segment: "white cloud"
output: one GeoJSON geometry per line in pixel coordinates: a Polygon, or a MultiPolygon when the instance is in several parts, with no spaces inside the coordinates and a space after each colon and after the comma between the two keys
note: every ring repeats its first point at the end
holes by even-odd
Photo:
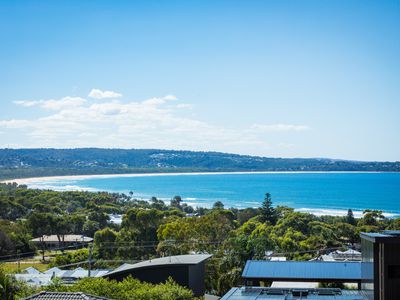
{"type": "Polygon", "coordinates": [[[176,108],[181,109],[192,109],[193,107],[193,105],[185,103],[181,103],[177,105],[176,104],[176,108]]]}
{"type": "Polygon", "coordinates": [[[162,98],[149,98],[151,99],[144,100],[142,103],[146,105],[160,105],[166,103],[166,100],[162,98]]]}
{"type": "Polygon", "coordinates": [[[172,100],[173,101],[179,99],[174,95],[167,95],[164,97],[162,97],[166,100],[172,100]]]}
{"type": "Polygon", "coordinates": [[[17,100],[19,101],[15,101],[12,103],[22,106],[27,107],[31,107],[39,104],[41,100],[37,101],[31,100],[17,100]]]}
{"type": "Polygon", "coordinates": [[[0,127],[14,129],[21,129],[29,127],[31,124],[32,123],[28,120],[24,120],[13,119],[9,120],[0,120],[0,127]]]}
{"type": "MultiPolygon", "coordinates": [[[[18,101],[14,103],[27,107],[37,106],[48,112],[44,117],[34,118],[27,120],[0,120],[0,129],[7,128],[6,132],[18,137],[21,147],[110,147],[133,148],[158,148],[171,149],[210,150],[241,153],[264,154],[274,149],[273,142],[276,146],[279,142],[292,142],[279,140],[271,142],[271,137],[280,136],[276,134],[267,134],[271,132],[283,132],[288,131],[294,134],[310,128],[304,125],[276,124],[255,124],[249,127],[239,127],[235,125],[215,125],[195,118],[186,114],[184,109],[192,107],[187,103],[181,103],[170,105],[165,105],[178,99],[174,96],[170,96],[152,98],[142,101],[127,101],[107,100],[103,102],[91,103],[82,98],[76,97],[67,97],[57,100],[18,101]]],[[[11,143],[15,141],[11,140],[2,143],[11,143]]]]}
{"type": "Polygon", "coordinates": [[[271,132],[276,131],[280,132],[281,131],[305,131],[310,129],[310,127],[306,125],[302,125],[284,124],[271,124],[267,125],[263,124],[252,124],[251,129],[258,131],[262,131],[266,132],[270,131],[271,132]]]}
{"type": "Polygon", "coordinates": [[[14,101],[14,103],[21,106],[28,107],[38,106],[45,109],[52,110],[59,110],[70,107],[75,107],[83,105],[86,101],[85,99],[78,97],[70,97],[68,96],[57,100],[53,99],[45,100],[26,100],[14,101]]]}
{"type": "Polygon", "coordinates": [[[166,103],[169,101],[176,101],[177,99],[177,97],[173,95],[167,95],[161,98],[157,98],[159,97],[152,98],[142,101],[143,104],[150,105],[161,105],[166,103]]]}
{"type": "Polygon", "coordinates": [[[112,91],[103,91],[99,89],[92,89],[88,95],[88,97],[96,99],[102,99],[113,98],[117,98],[122,97],[122,94],[112,91]]]}

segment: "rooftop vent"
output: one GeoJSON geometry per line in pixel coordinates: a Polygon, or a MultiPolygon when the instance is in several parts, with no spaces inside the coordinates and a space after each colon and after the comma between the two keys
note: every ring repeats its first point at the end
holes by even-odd
{"type": "Polygon", "coordinates": [[[305,297],[309,294],[309,290],[305,289],[293,289],[292,292],[292,296],[297,297],[305,297]]]}

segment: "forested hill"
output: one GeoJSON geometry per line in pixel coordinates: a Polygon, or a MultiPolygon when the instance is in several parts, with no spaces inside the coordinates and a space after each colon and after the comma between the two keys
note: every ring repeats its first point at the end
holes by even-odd
{"type": "Polygon", "coordinates": [[[400,171],[400,162],[365,162],[327,159],[279,158],[274,158],[240,155],[215,152],[203,152],[145,149],[111,149],[89,148],[81,148],[77,149],[0,149],[0,178],[10,178],[57,175],[117,173],[150,172],[221,171],[400,171]]]}

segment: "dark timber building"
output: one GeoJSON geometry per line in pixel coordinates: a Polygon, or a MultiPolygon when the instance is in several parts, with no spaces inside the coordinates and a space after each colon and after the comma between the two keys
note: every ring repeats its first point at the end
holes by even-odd
{"type": "Polygon", "coordinates": [[[381,233],[361,233],[362,257],[362,274],[363,280],[362,287],[368,294],[368,300],[396,300],[400,299],[400,231],[384,231],[381,233]]]}
{"type": "Polygon", "coordinates": [[[212,256],[210,255],[200,254],[202,255],[183,255],[158,258],[134,264],[125,264],[103,276],[111,279],[122,280],[130,275],[142,281],[156,284],[164,282],[170,277],[177,283],[192,290],[195,296],[203,296],[205,293],[205,261],[212,256]]]}

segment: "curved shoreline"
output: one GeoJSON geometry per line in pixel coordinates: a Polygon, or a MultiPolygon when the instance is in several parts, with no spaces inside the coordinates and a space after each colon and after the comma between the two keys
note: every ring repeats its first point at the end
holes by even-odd
{"type": "Polygon", "coordinates": [[[22,178],[12,179],[0,181],[0,183],[16,183],[19,185],[27,184],[31,183],[58,180],[81,180],[93,178],[123,178],[130,177],[165,176],[179,176],[208,175],[229,175],[252,174],[325,174],[323,173],[332,174],[354,174],[377,173],[390,173],[392,172],[369,171],[234,171],[230,172],[229,171],[225,172],[171,172],[149,173],[134,173],[112,174],[101,174],[79,175],[70,175],[52,176],[36,177],[22,178]]]}
{"type": "MultiPolygon", "coordinates": [[[[71,185],[65,184],[61,190],[56,188],[51,184],[60,181],[76,181],[88,179],[126,178],[143,177],[179,176],[211,175],[230,175],[253,174],[348,174],[387,173],[385,172],[348,171],[259,171],[246,171],[242,172],[196,172],[144,173],[112,174],[79,175],[54,176],[36,177],[16,179],[0,181],[3,183],[16,183],[19,185],[26,185],[30,188],[46,189],[58,191],[66,191],[70,190],[95,192],[99,190],[77,185],[71,185]]],[[[294,210],[302,212],[308,212],[315,215],[320,215],[343,216],[347,214],[347,209],[343,209],[338,207],[323,208],[319,207],[314,207],[308,208],[302,207],[298,207],[294,210]]],[[[384,210],[384,215],[389,218],[399,216],[398,212],[388,210],[384,210]]],[[[197,198],[190,198],[185,199],[189,205],[195,206],[197,198]]],[[[362,214],[362,210],[356,208],[352,211],[360,217],[362,214]]]]}

